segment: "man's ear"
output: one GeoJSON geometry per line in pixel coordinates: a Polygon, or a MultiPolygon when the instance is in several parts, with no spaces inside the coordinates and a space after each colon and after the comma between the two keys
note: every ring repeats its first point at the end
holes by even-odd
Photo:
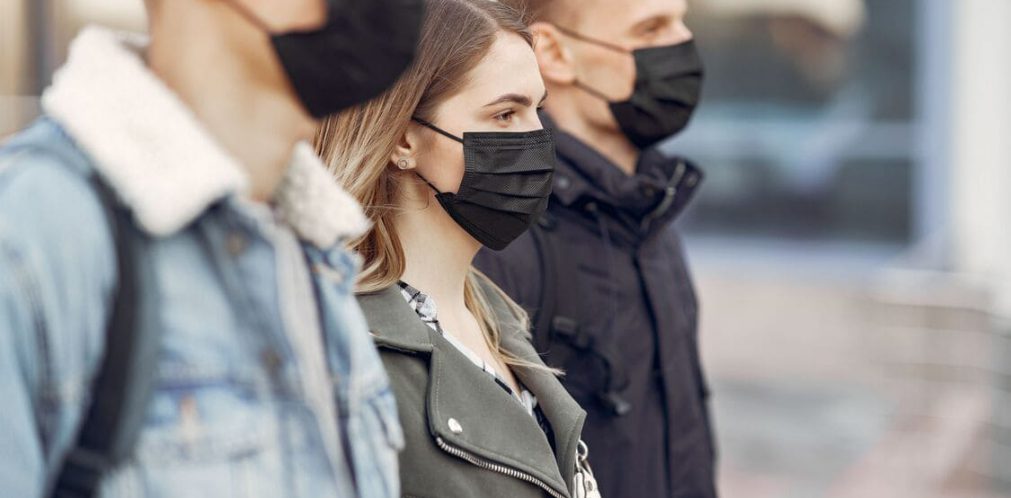
{"type": "Polygon", "coordinates": [[[412,170],[417,167],[416,158],[420,141],[420,127],[413,122],[411,122],[397,141],[393,151],[390,157],[391,164],[401,170],[412,170]]]}
{"type": "Polygon", "coordinates": [[[563,35],[554,25],[544,22],[535,22],[529,27],[535,38],[534,49],[543,78],[548,82],[560,85],[569,85],[575,82],[576,76],[574,56],[572,52],[564,42],[563,35]]]}

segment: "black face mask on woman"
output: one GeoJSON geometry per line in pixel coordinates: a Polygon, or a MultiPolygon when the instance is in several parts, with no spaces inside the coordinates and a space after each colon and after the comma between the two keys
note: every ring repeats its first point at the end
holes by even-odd
{"type": "Polygon", "coordinates": [[[326,0],[327,18],[323,26],[313,30],[275,34],[263,22],[238,0],[224,0],[232,7],[270,36],[273,47],[291,84],[307,112],[318,119],[376,97],[392,85],[413,60],[424,14],[424,0],[326,0]]]}
{"type": "Polygon", "coordinates": [[[573,38],[605,48],[633,56],[636,64],[636,75],[633,94],[627,101],[613,102],[601,92],[577,80],[576,85],[588,93],[608,102],[612,113],[626,137],[639,149],[645,149],[653,146],[664,139],[681,131],[687,126],[699,102],[704,71],[701,59],[693,40],[674,45],[645,48],[631,51],[617,45],[586,36],[558,26],[559,31],[573,38]]]}
{"type": "Polygon", "coordinates": [[[549,129],[526,132],[496,132],[464,133],[463,138],[457,137],[423,120],[413,118],[416,122],[464,145],[465,172],[457,193],[442,192],[420,174],[418,176],[435,191],[438,202],[457,224],[483,245],[493,250],[502,250],[529,228],[545,210],[551,192],[556,156],[554,140],[549,129]]]}

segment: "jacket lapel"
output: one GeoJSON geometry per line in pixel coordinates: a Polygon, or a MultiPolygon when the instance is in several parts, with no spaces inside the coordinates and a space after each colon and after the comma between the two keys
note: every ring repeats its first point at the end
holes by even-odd
{"type": "Polygon", "coordinates": [[[433,330],[433,340],[437,345],[432,354],[430,386],[428,396],[429,427],[433,435],[447,444],[483,459],[509,467],[537,478],[563,495],[568,495],[568,488],[559,470],[546,436],[537,423],[518,402],[493,381],[480,378],[484,374],[467,358],[433,330]]]}
{"type": "MultiPolygon", "coordinates": [[[[513,371],[523,385],[537,397],[538,404],[551,425],[555,440],[555,455],[557,467],[560,471],[564,482],[571,483],[575,470],[577,449],[587,414],[570,395],[555,375],[549,371],[530,368],[514,368],[513,371]]],[[[520,359],[537,364],[544,365],[540,355],[533,346],[526,331],[515,325],[519,319],[489,281],[484,281],[482,289],[493,309],[499,323],[508,325],[500,328],[504,331],[513,331],[504,333],[501,341],[504,349],[520,359]]]]}
{"type": "MultiPolygon", "coordinates": [[[[557,378],[549,372],[526,368],[514,368],[514,372],[522,384],[535,395],[544,414],[551,424],[555,440],[556,462],[566,483],[571,482],[575,471],[577,448],[585,421],[586,413],[569,394],[557,378]]],[[[503,339],[503,347],[520,358],[541,362],[530,342],[520,337],[513,336],[503,339]]]]}

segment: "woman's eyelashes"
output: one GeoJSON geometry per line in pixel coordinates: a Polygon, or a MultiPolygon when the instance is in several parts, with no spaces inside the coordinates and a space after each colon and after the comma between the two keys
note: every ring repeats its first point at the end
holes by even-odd
{"type": "Polygon", "coordinates": [[[491,114],[492,121],[497,125],[503,127],[508,127],[517,124],[526,124],[526,122],[531,120],[539,124],[540,121],[538,113],[544,109],[544,99],[536,107],[529,102],[503,109],[491,114]]]}
{"type": "Polygon", "coordinates": [[[494,118],[498,123],[502,124],[507,125],[512,123],[516,114],[516,110],[510,109],[495,115],[494,118]]]}

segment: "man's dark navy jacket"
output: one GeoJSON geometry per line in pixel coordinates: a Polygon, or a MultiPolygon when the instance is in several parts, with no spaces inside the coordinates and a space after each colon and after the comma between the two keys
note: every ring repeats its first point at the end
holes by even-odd
{"type": "Polygon", "coordinates": [[[664,497],[695,498],[715,496],[714,443],[707,406],[708,393],[699,358],[696,297],[680,243],[672,224],[692,197],[702,175],[688,162],[650,149],[641,156],[635,176],[629,176],[589,146],[556,129],[559,162],[548,212],[537,226],[501,252],[482,251],[476,265],[528,311],[541,327],[535,327],[535,343],[540,345],[548,363],[567,372],[562,381],[589,414],[583,434],[604,498],[643,498],[664,497]]]}

